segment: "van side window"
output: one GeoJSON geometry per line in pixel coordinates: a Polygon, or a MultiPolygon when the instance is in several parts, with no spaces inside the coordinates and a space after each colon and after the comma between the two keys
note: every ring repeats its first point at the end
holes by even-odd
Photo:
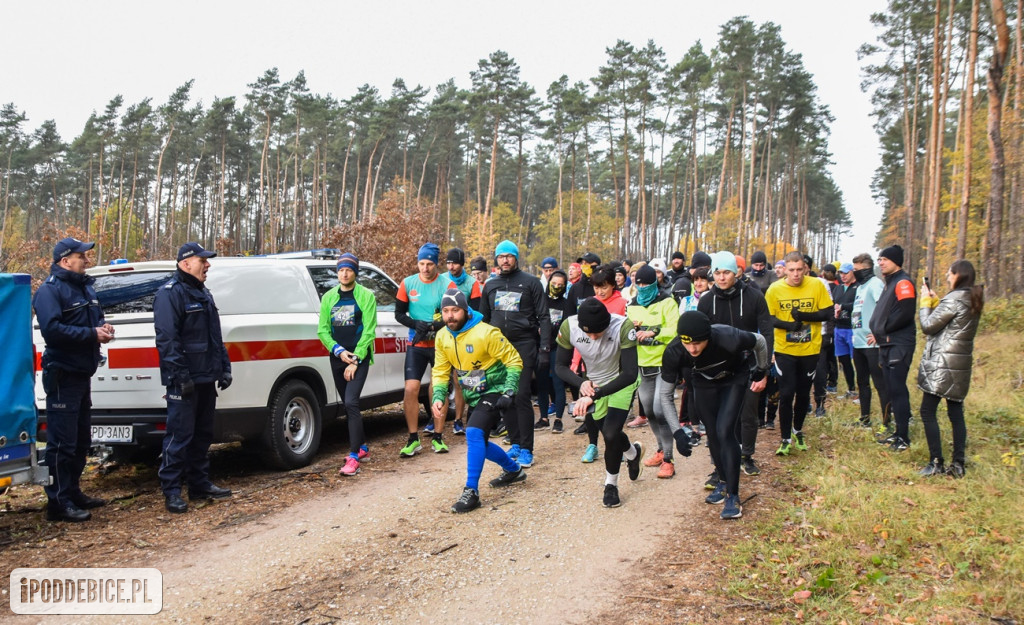
{"type": "MultiPolygon", "coordinates": [[[[378,271],[365,267],[361,267],[357,279],[358,284],[370,290],[375,296],[378,311],[394,312],[397,293],[397,287],[392,281],[378,271]]],[[[338,285],[337,273],[332,267],[308,267],[309,271],[318,295],[321,299],[326,292],[338,285]]]]}
{"type": "Polygon", "coordinates": [[[94,287],[104,314],[153,313],[153,303],[157,290],[169,281],[174,275],[173,271],[109,274],[97,276],[94,287]]]}

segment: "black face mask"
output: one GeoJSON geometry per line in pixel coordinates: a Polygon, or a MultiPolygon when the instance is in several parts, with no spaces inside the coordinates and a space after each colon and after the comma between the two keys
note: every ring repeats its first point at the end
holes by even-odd
{"type": "Polygon", "coordinates": [[[854,271],[857,283],[863,283],[869,280],[874,274],[873,268],[870,267],[854,271]]]}
{"type": "Polygon", "coordinates": [[[765,268],[760,270],[754,269],[751,270],[752,275],[756,277],[761,277],[767,274],[767,268],[765,268]]]}

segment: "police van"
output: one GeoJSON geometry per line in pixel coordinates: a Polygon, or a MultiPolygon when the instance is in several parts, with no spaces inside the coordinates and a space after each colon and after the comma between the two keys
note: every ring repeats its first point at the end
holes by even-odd
{"type": "MultiPolygon", "coordinates": [[[[211,291],[219,311],[225,345],[232,364],[233,384],[219,393],[214,428],[215,442],[254,442],[264,449],[269,463],[279,468],[294,468],[308,465],[318,449],[325,422],[345,414],[343,404],[333,383],[329,355],[317,336],[321,295],[337,285],[336,261],[327,254],[306,253],[275,256],[213,258],[205,286],[211,291]]],[[[94,285],[107,322],[115,326],[115,340],[100,348],[105,358],[92,379],[92,444],[109,446],[125,456],[140,448],[158,449],[166,429],[166,389],[161,383],[153,320],[153,302],[156,291],[174,275],[176,262],[168,260],[116,264],[91,268],[86,272],[97,279],[94,285]]],[[[357,282],[374,293],[377,303],[375,356],[360,399],[363,410],[401,401],[404,393],[404,354],[407,348],[408,329],[395,321],[396,283],[378,267],[361,261],[357,282]]],[[[40,438],[45,440],[45,400],[39,368],[44,344],[36,323],[33,336],[36,352],[36,402],[40,415],[40,438]]]]}

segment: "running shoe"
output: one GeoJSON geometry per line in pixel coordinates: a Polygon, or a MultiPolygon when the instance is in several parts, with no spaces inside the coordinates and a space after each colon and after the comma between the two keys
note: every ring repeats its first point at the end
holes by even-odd
{"type": "Polygon", "coordinates": [[[499,422],[497,426],[492,430],[490,434],[490,438],[499,438],[507,434],[507,428],[503,422],[499,422]]]}
{"type": "Polygon", "coordinates": [[[948,466],[947,472],[950,476],[956,479],[962,479],[965,475],[965,467],[963,462],[955,461],[948,466]]]}
{"type": "Polygon", "coordinates": [[[369,458],[370,454],[368,447],[365,445],[361,445],[357,453],[358,457],[357,459],[361,462],[366,460],[369,458]]]}
{"type": "Polygon", "coordinates": [[[664,459],[664,452],[660,449],[649,458],[643,461],[644,466],[650,467],[654,467],[659,466],[663,463],[664,459]]]}
{"type": "Polygon", "coordinates": [[[791,440],[783,440],[780,446],[775,453],[778,456],[786,456],[790,455],[791,449],[791,440]]]}
{"type": "Polygon", "coordinates": [[[359,473],[359,469],[360,465],[359,461],[351,456],[348,456],[344,466],[340,469],[339,474],[343,476],[353,476],[359,473]]]}
{"type": "Polygon", "coordinates": [[[517,482],[523,481],[526,479],[527,475],[523,469],[521,467],[516,471],[504,471],[496,478],[490,481],[490,486],[495,488],[507,486],[517,482]]]}
{"type": "Polygon", "coordinates": [[[803,433],[799,431],[794,431],[794,442],[793,446],[798,450],[803,451],[807,451],[808,447],[805,441],[805,437],[803,433]]]}
{"type": "Polygon", "coordinates": [[[720,504],[727,498],[726,489],[726,482],[719,482],[714,491],[706,497],[705,502],[709,504],[720,504]]]}
{"type": "Polygon", "coordinates": [[[542,417],[535,423],[534,430],[541,430],[550,428],[550,420],[546,417],[542,417]]]}
{"type": "Polygon", "coordinates": [[[835,386],[826,386],[826,392],[830,394],[836,394],[837,392],[837,387],[835,386]]]}
{"type": "Polygon", "coordinates": [[[519,445],[512,445],[506,452],[509,457],[513,460],[518,460],[521,452],[521,449],[519,445]]]}
{"type": "Polygon", "coordinates": [[[508,446],[512,445],[512,441],[511,436],[507,435],[501,440],[502,444],[508,446]]]}
{"type": "Polygon", "coordinates": [[[426,425],[423,429],[422,431],[426,433],[430,434],[434,433],[435,429],[434,427],[434,423],[432,421],[426,425]]]}
{"type": "Polygon", "coordinates": [[[890,450],[894,452],[901,452],[907,450],[909,447],[909,442],[899,437],[894,437],[893,441],[890,445],[890,450]]]}
{"type": "Polygon", "coordinates": [[[439,437],[436,437],[432,439],[431,443],[434,453],[449,453],[449,448],[445,442],[439,437]]]}
{"type": "Polygon", "coordinates": [[[767,429],[771,430],[775,429],[775,424],[774,420],[767,420],[765,424],[765,429],[767,429]]]}
{"type": "Polygon", "coordinates": [[[563,433],[563,428],[562,419],[556,418],[553,422],[551,432],[557,434],[563,433]]]}
{"type": "Polygon", "coordinates": [[[631,428],[635,428],[644,427],[648,425],[648,419],[642,416],[638,416],[626,424],[626,427],[631,428]]]}
{"type": "Polygon", "coordinates": [[[826,410],[824,405],[820,405],[815,409],[814,416],[817,418],[824,418],[826,415],[826,410]]]}
{"type": "Polygon", "coordinates": [[[405,447],[400,450],[400,457],[410,458],[420,451],[422,447],[421,443],[419,439],[414,439],[416,440],[409,441],[405,447]]]}
{"type": "Polygon", "coordinates": [[[657,474],[657,478],[662,479],[668,479],[673,477],[675,473],[674,467],[674,463],[671,461],[664,461],[660,466],[657,474]]]}
{"type": "Polygon", "coordinates": [[[740,505],[738,495],[730,495],[725,499],[725,504],[719,518],[725,520],[742,518],[742,508],[740,505]]]}
{"type": "Polygon", "coordinates": [[[574,434],[579,435],[584,434],[587,432],[585,424],[581,423],[573,432],[574,434]]]}
{"type": "Polygon", "coordinates": [[[453,424],[453,435],[465,435],[465,427],[461,419],[456,419],[453,424]]]}
{"type": "Polygon", "coordinates": [[[753,460],[751,456],[743,456],[741,459],[741,467],[744,473],[749,476],[755,476],[760,474],[760,469],[753,460]]]}
{"type": "Polygon", "coordinates": [[[451,513],[466,513],[480,507],[480,500],[477,491],[469,487],[465,487],[462,494],[458,500],[451,506],[451,513]]]}
{"type": "Polygon", "coordinates": [[[633,459],[626,461],[628,469],[628,474],[631,481],[634,481],[638,479],[642,472],[643,466],[643,454],[644,452],[642,443],[640,441],[636,441],[632,444],[635,450],[635,455],[633,459]]]}
{"type": "Polygon", "coordinates": [[[550,403],[548,408],[547,413],[549,417],[555,415],[556,413],[556,408],[554,404],[552,403],[551,405],[550,403]]]}
{"type": "Polygon", "coordinates": [[[596,444],[591,444],[587,446],[587,447],[581,459],[581,462],[586,463],[593,463],[598,456],[598,448],[596,444]]]}
{"type": "Polygon", "coordinates": [[[920,470],[918,474],[923,477],[930,477],[943,474],[947,471],[944,465],[944,462],[942,458],[934,458],[924,468],[920,470]]]}
{"type": "Polygon", "coordinates": [[[690,446],[695,447],[699,446],[701,441],[701,436],[696,430],[690,432],[690,446]]]}
{"type": "Polygon", "coordinates": [[[704,484],[704,490],[714,490],[718,485],[721,481],[716,470],[709,474],[708,478],[704,484]]]}
{"type": "Polygon", "coordinates": [[[859,397],[855,397],[851,400],[854,405],[858,405],[858,407],[861,403],[859,397]]]}
{"type": "Polygon", "coordinates": [[[517,462],[524,468],[528,468],[532,466],[534,462],[534,458],[531,450],[525,449],[521,449],[517,458],[517,462]]]}
{"type": "Polygon", "coordinates": [[[617,486],[610,484],[606,484],[604,488],[603,505],[608,508],[620,507],[621,503],[618,493],[617,486]]]}

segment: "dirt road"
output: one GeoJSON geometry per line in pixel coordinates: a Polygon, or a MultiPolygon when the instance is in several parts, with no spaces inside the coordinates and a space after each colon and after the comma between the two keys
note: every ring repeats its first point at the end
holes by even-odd
{"type": "MultiPolygon", "coordinates": [[[[123,622],[370,623],[558,623],[647,622],[650,617],[687,614],[686,622],[716,622],[720,613],[700,606],[718,590],[706,582],[714,573],[715,540],[677,554],[673,545],[693,543],[686,536],[706,523],[742,532],[742,521],[726,524],[717,519],[718,508],[704,505],[701,485],[711,466],[705,448],[676,463],[680,473],[673,480],[658,480],[652,468],[630,483],[623,468],[620,484],[623,507],[606,510],[602,505],[604,463],[581,464],[585,436],[539,432],[536,439],[537,462],[524,483],[497,490],[486,485],[500,470],[488,463],[481,484],[482,508],[463,516],[448,511],[460,493],[465,475],[464,440],[449,436],[452,453],[400,460],[396,453],[404,436],[398,415],[381,414],[373,422],[370,439],[372,457],[357,477],[343,478],[336,474],[347,450],[343,427],[332,428],[314,466],[282,474],[262,470],[258,459],[233,446],[214,452],[214,476],[236,492],[232,499],[198,506],[181,516],[165,513],[151,468],[136,466],[90,476],[91,492],[118,499],[82,525],[43,522],[38,492],[12,492],[4,497],[8,511],[0,516],[0,539],[6,573],[19,566],[147,566],[163,572],[163,611],[156,617],[123,617],[123,622]]],[[[627,431],[652,453],[656,445],[648,428],[627,431]]],[[[122,622],[116,617],[93,617],[89,622],[122,622]]],[[[37,622],[36,618],[18,617],[14,622],[37,622]]]]}

